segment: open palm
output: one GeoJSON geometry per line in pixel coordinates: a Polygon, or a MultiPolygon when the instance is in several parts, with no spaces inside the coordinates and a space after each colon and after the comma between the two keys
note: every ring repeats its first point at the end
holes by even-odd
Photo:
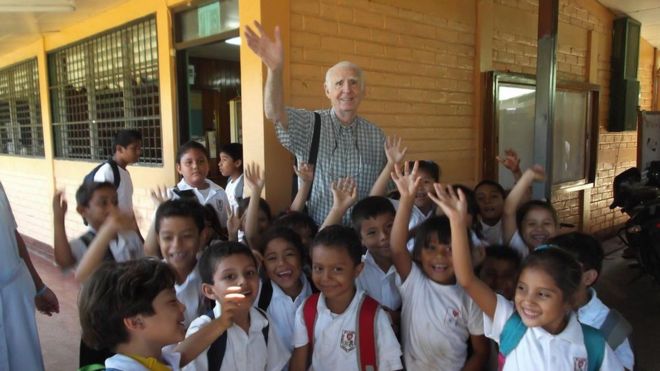
{"type": "Polygon", "coordinates": [[[246,26],[244,33],[248,46],[254,53],[258,55],[264,64],[271,70],[279,70],[282,66],[284,56],[279,26],[276,26],[274,32],[274,40],[268,37],[263,27],[259,22],[255,21],[254,26],[258,32],[256,32],[248,26],[246,26]]]}

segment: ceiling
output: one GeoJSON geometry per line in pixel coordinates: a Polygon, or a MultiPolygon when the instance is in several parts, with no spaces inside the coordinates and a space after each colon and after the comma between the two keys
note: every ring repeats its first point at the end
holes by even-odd
{"type": "Polygon", "coordinates": [[[641,36],[652,45],[657,48],[660,48],[660,0],[597,0],[603,5],[611,9],[617,15],[626,15],[641,22],[641,36]]]}

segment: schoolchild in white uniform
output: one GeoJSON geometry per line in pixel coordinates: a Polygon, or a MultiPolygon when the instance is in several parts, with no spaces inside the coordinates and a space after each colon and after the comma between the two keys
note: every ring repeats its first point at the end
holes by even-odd
{"type": "Polygon", "coordinates": [[[244,188],[243,171],[243,151],[241,143],[229,143],[221,147],[219,153],[219,158],[218,167],[220,172],[223,176],[228,178],[226,187],[225,189],[231,209],[236,212],[238,208],[239,202],[243,197],[244,188]]]}
{"type": "Polygon", "coordinates": [[[144,258],[122,263],[106,262],[83,284],[78,303],[83,340],[91,347],[112,349],[116,354],[105,360],[105,368],[129,371],[163,370],[167,369],[178,370],[192,360],[216,337],[224,331],[221,321],[217,320],[196,335],[184,340],[185,328],[183,324],[184,306],[177,300],[174,289],[175,274],[171,267],[165,263],[153,258],[144,258]]]}
{"type": "MultiPolygon", "coordinates": [[[[404,355],[406,368],[413,370],[430,369],[451,370],[474,369],[482,369],[487,362],[489,351],[488,341],[483,335],[482,314],[478,307],[456,283],[452,263],[452,250],[454,243],[454,234],[449,231],[449,222],[446,217],[434,217],[425,221],[417,230],[414,249],[412,255],[405,246],[408,232],[407,224],[421,179],[417,176],[417,162],[410,170],[408,163],[403,171],[396,166],[393,178],[401,195],[400,205],[395,218],[391,239],[392,259],[402,281],[400,288],[403,303],[402,314],[402,330],[404,355]],[[472,346],[472,355],[468,358],[468,340],[472,346]]],[[[467,233],[467,226],[463,232],[467,233]]]]}
{"type": "Polygon", "coordinates": [[[392,328],[388,314],[379,306],[374,313],[375,319],[368,319],[373,325],[374,334],[366,334],[356,325],[361,305],[365,299],[365,293],[355,287],[355,280],[362,269],[360,240],[356,232],[351,228],[332,224],[318,233],[311,246],[312,280],[321,292],[315,307],[316,314],[312,331],[313,339],[309,339],[307,325],[304,319],[304,304],[299,307],[296,313],[295,328],[293,337],[295,349],[291,361],[290,370],[299,371],[308,369],[309,364],[313,370],[353,370],[359,367],[359,355],[363,355],[375,348],[374,360],[379,370],[402,370],[400,347],[392,328]],[[361,348],[357,338],[370,338],[375,342],[369,350],[361,348]]]}
{"type": "MultiPolygon", "coordinates": [[[[604,257],[604,252],[600,243],[597,239],[590,235],[578,232],[571,232],[553,238],[548,242],[572,254],[580,264],[582,271],[582,280],[576,296],[575,308],[577,308],[577,315],[579,322],[600,329],[608,318],[611,309],[598,298],[596,291],[593,287],[599,277],[604,257]]],[[[622,365],[629,370],[634,370],[634,356],[628,337],[625,333],[619,333],[616,340],[612,338],[618,344],[610,344],[622,365]]],[[[616,317],[616,321],[624,322],[622,327],[614,326],[615,332],[630,328],[626,320],[622,317],[616,317]]]]}
{"type": "Polygon", "coordinates": [[[176,187],[169,189],[168,196],[173,199],[183,198],[196,199],[201,205],[211,205],[215,211],[221,226],[225,228],[227,224],[227,211],[229,208],[229,201],[226,193],[223,188],[206,178],[209,172],[209,158],[207,150],[202,144],[194,141],[190,141],[181,146],[177,152],[176,163],[177,172],[183,177],[176,187]]]}
{"type": "Polygon", "coordinates": [[[262,371],[266,370],[281,371],[290,359],[290,352],[281,342],[276,329],[269,317],[265,312],[253,306],[258,294],[260,281],[255,257],[249,248],[239,242],[214,242],[202,252],[199,262],[199,270],[203,281],[202,288],[204,295],[216,303],[211,312],[199,317],[192,322],[185,337],[193,336],[218,320],[223,324],[222,333],[211,340],[219,342],[224,335],[225,345],[224,354],[215,354],[215,358],[209,360],[209,347],[205,347],[201,354],[194,359],[184,370],[210,370],[210,363],[216,364],[220,370],[226,371],[231,370],[262,371]]]}
{"type": "Polygon", "coordinates": [[[26,246],[17,230],[17,226],[5,191],[0,181],[0,306],[1,310],[0,321],[0,370],[43,370],[44,368],[35,315],[35,307],[41,312],[49,316],[59,312],[59,303],[54,293],[45,285],[32,265],[26,246]]]}
{"type": "MultiPolygon", "coordinates": [[[[475,276],[471,261],[469,244],[464,220],[467,208],[464,196],[460,190],[456,194],[451,187],[447,189],[438,184],[436,188],[437,202],[451,221],[453,254],[454,265],[458,282],[479,306],[484,311],[484,330],[487,336],[502,346],[502,342],[507,336],[503,334],[505,326],[512,318],[519,318],[523,331],[519,341],[507,355],[504,361],[503,370],[587,370],[589,361],[584,339],[587,333],[583,331],[572,308],[574,296],[581,279],[581,270],[576,260],[567,253],[555,247],[542,247],[532,252],[524,261],[518,281],[513,304],[496,293],[482,281],[475,276]]],[[[603,358],[599,370],[622,370],[623,368],[611,349],[601,337],[603,358]]],[[[601,336],[594,330],[593,336],[601,336]]]]}

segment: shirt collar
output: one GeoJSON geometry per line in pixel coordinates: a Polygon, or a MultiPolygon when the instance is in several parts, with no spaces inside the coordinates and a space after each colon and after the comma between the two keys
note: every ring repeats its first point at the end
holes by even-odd
{"type": "MultiPolygon", "coordinates": [[[[382,270],[375,261],[371,253],[367,249],[367,251],[363,257],[363,261],[365,265],[369,265],[376,269],[380,272],[382,272],[382,270]]],[[[394,265],[392,264],[389,268],[387,272],[384,272],[385,276],[388,276],[392,274],[395,274],[396,272],[394,265]]]]}
{"type": "MultiPolygon", "coordinates": [[[[303,285],[301,290],[297,297],[292,301],[295,303],[306,298],[312,294],[311,286],[304,273],[301,272],[301,276],[300,279],[303,285]]],[[[291,299],[275,282],[271,280],[271,282],[273,289],[273,297],[278,296],[285,297],[291,299]]]]}
{"type": "Polygon", "coordinates": [[[569,320],[564,330],[556,335],[551,334],[541,327],[535,327],[531,328],[532,332],[537,339],[552,337],[566,341],[575,344],[580,345],[584,344],[584,341],[581,326],[577,319],[576,313],[571,312],[569,320]]]}
{"type": "Polygon", "coordinates": [[[320,295],[317,308],[319,313],[323,313],[324,314],[337,316],[338,315],[342,315],[347,313],[351,313],[354,309],[359,303],[361,299],[365,292],[356,288],[356,292],[351,302],[344,312],[339,314],[332,313],[326,305],[325,296],[322,292],[320,295]]]}
{"type": "Polygon", "coordinates": [[[335,114],[334,108],[331,108],[330,113],[331,118],[333,123],[333,128],[334,126],[337,130],[344,129],[350,129],[351,131],[355,130],[359,122],[359,116],[358,118],[357,114],[351,123],[347,125],[342,123],[337,117],[336,112],[335,114]]]}
{"type": "MultiPolygon", "coordinates": [[[[258,309],[251,305],[249,314],[250,316],[250,325],[249,332],[260,332],[264,327],[268,325],[268,320],[258,309]]],[[[220,302],[216,300],[215,302],[216,304],[213,311],[215,318],[220,318],[222,311],[220,302]]],[[[233,323],[231,327],[238,326],[233,323]]]]}
{"type": "Polygon", "coordinates": [[[590,323],[594,322],[595,317],[601,314],[601,310],[606,307],[602,302],[597,296],[596,292],[592,287],[587,290],[589,291],[590,299],[587,303],[578,309],[577,314],[581,322],[586,323],[590,323]]]}
{"type": "MultiPolygon", "coordinates": [[[[198,191],[198,189],[190,185],[186,182],[185,183],[185,179],[181,179],[177,186],[180,190],[188,190],[192,189],[193,190],[198,191]]],[[[211,191],[215,191],[219,189],[220,187],[216,184],[208,179],[205,179],[205,183],[209,185],[209,190],[211,191]]]]}

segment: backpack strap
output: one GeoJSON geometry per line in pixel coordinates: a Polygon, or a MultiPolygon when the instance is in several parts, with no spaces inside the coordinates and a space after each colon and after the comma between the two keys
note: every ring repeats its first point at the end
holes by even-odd
{"type": "Polygon", "coordinates": [[[268,345],[269,323],[268,317],[265,310],[261,310],[263,309],[256,307],[258,308],[254,308],[266,319],[267,323],[267,325],[262,328],[262,333],[267,347],[268,345]]]}
{"type": "Polygon", "coordinates": [[[374,299],[367,295],[364,295],[360,304],[358,312],[356,329],[358,348],[358,360],[359,370],[364,371],[377,371],[377,361],[375,340],[376,336],[375,331],[377,318],[376,317],[379,304],[374,299]]]}
{"type": "Polygon", "coordinates": [[[582,328],[584,342],[587,352],[588,371],[596,371],[600,370],[604,358],[605,346],[606,342],[605,339],[598,330],[590,326],[584,324],[580,324],[582,328]]]}
{"type": "Polygon", "coordinates": [[[267,311],[272,298],[273,293],[273,289],[272,282],[267,278],[262,280],[262,285],[260,294],[257,306],[257,308],[264,312],[267,311]]]}
{"type": "Polygon", "coordinates": [[[90,230],[89,230],[78,238],[84,243],[85,247],[89,247],[96,234],[94,231],[90,230]]]}
{"type": "Polygon", "coordinates": [[[320,295],[319,293],[315,293],[310,296],[306,300],[303,305],[303,317],[305,325],[307,330],[308,338],[309,349],[308,358],[308,364],[311,363],[311,357],[313,353],[314,339],[314,333],[315,323],[317,315],[317,306],[320,295]]]}
{"type": "MultiPolygon", "coordinates": [[[[321,120],[320,114],[318,112],[314,112],[314,126],[312,140],[309,154],[308,159],[308,164],[316,165],[318,155],[320,138],[321,120]]],[[[312,191],[314,184],[314,180],[313,178],[311,183],[310,190],[307,196],[307,200],[309,200],[311,196],[312,191]]]]}
{"type": "MultiPolygon", "coordinates": [[[[223,361],[227,343],[227,330],[211,344],[207,351],[207,362],[209,371],[219,371],[223,361]]],[[[205,315],[209,317],[212,321],[215,317],[214,311],[212,307],[205,315]]]]}
{"type": "Polygon", "coordinates": [[[613,350],[618,347],[629,337],[632,332],[632,327],[628,321],[617,311],[611,308],[605,320],[599,329],[602,335],[613,350]]]}
{"type": "Polygon", "coordinates": [[[118,188],[121,180],[120,176],[119,167],[116,161],[112,158],[111,158],[106,161],[110,166],[113,172],[114,186],[117,190],[118,188]]]}
{"type": "Polygon", "coordinates": [[[500,354],[505,357],[514,349],[515,349],[524,336],[527,329],[521,318],[517,312],[514,312],[507,320],[500,335],[499,348],[500,354]]]}

